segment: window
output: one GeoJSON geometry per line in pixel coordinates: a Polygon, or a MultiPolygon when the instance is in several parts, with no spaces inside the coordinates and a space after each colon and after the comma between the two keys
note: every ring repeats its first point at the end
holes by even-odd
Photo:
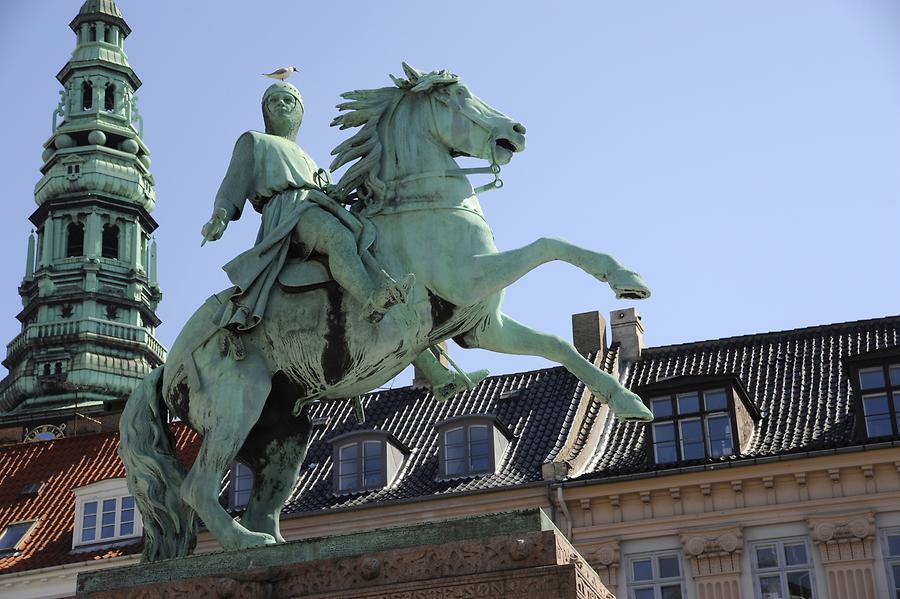
{"type": "Polygon", "coordinates": [[[110,225],[108,224],[103,226],[102,239],[102,257],[106,258],[115,259],[119,259],[119,228],[115,225],[110,225]]]}
{"type": "Polygon", "coordinates": [[[858,369],[859,388],[861,393],[866,435],[870,438],[887,437],[900,434],[900,363],[893,363],[858,369]]]}
{"type": "Polygon", "coordinates": [[[629,560],[628,578],[629,596],[633,599],[681,599],[683,595],[682,579],[680,559],[678,554],[655,554],[651,555],[634,557],[629,560]]]}
{"type": "Polygon", "coordinates": [[[83,503],[80,543],[88,543],[134,536],[135,521],[135,503],[132,495],[87,502],[83,503]]]}
{"type": "Polygon", "coordinates": [[[385,483],[385,466],[383,458],[383,443],[379,441],[363,441],[344,445],[339,448],[339,459],[338,463],[339,475],[339,484],[338,489],[342,491],[365,490],[383,487],[385,483]]]}
{"type": "Polygon", "coordinates": [[[115,542],[138,538],[142,533],[142,524],[139,513],[136,508],[134,497],[128,492],[124,479],[110,479],[73,490],[76,498],[75,529],[73,536],[73,548],[84,545],[115,542]]]}
{"type": "Polygon", "coordinates": [[[229,494],[229,506],[233,509],[242,509],[248,504],[253,488],[254,476],[252,470],[243,464],[236,462],[233,465],[230,473],[231,479],[229,494]]]}
{"type": "Polygon", "coordinates": [[[338,495],[384,488],[392,482],[398,473],[403,461],[405,452],[396,440],[387,433],[379,431],[356,431],[338,437],[332,440],[334,451],[334,487],[338,495]]]}
{"type": "Polygon", "coordinates": [[[733,455],[735,451],[733,434],[734,426],[730,395],[724,388],[706,391],[681,393],[650,399],[650,407],[654,415],[652,430],[653,455],[656,464],[661,464],[697,460],[733,455]]]}
{"type": "Polygon", "coordinates": [[[888,587],[891,591],[891,596],[900,599],[900,530],[886,532],[884,539],[883,552],[886,558],[886,565],[888,569],[888,587]]]}
{"type": "Polygon", "coordinates": [[[0,534],[0,555],[18,551],[29,535],[37,521],[29,521],[25,522],[20,522],[7,525],[0,534]]]}
{"type": "Polygon", "coordinates": [[[490,433],[488,425],[471,425],[452,428],[443,432],[444,440],[444,474],[451,477],[460,475],[485,473],[493,470],[493,463],[490,440],[490,433]]]}
{"type": "MultiPolygon", "coordinates": [[[[115,106],[115,93],[116,89],[114,84],[108,84],[105,89],[104,100],[104,109],[109,112],[113,111],[115,106]]],[[[107,35],[109,31],[107,28],[107,35]]]]}
{"type": "Polygon", "coordinates": [[[92,109],[93,97],[93,90],[92,85],[90,81],[84,81],[82,84],[82,102],[83,110],[87,111],[92,109]]]}
{"type": "Polygon", "coordinates": [[[83,255],[84,245],[84,226],[79,223],[70,223],[67,228],[66,257],[77,257],[83,255]]]}
{"type": "Polygon", "coordinates": [[[454,417],[435,424],[439,434],[439,462],[440,466],[439,477],[444,478],[459,478],[494,473],[499,465],[512,437],[508,430],[491,414],[475,414],[454,417]]]}
{"type": "Polygon", "coordinates": [[[754,585],[760,599],[813,599],[815,595],[813,589],[813,571],[806,542],[802,540],[789,540],[754,544],[751,558],[753,563],[754,585]]]}

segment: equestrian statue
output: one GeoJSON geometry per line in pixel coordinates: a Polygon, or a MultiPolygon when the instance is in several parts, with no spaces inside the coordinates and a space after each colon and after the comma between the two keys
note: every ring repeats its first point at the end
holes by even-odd
{"type": "Polygon", "coordinates": [[[239,137],[208,222],[202,228],[203,242],[219,240],[231,220],[239,219],[246,201],[262,216],[256,244],[223,267],[234,286],[211,297],[194,313],[178,336],[164,365],[149,373],[130,396],[121,418],[120,454],[125,464],[128,484],[144,519],[144,561],[187,556],[196,544],[198,517],[226,551],[283,542],[279,524],[281,507],[292,493],[313,429],[305,407],[313,401],[354,399],[359,419],[365,417],[358,397],[388,382],[413,362],[427,378],[435,399],[442,402],[484,380],[488,371],[450,371],[440,361],[441,343],[452,338],[458,345],[511,354],[540,356],[563,365],[621,420],[651,421],[652,415],[640,399],[558,337],[528,328],[501,311],[504,289],[541,264],[556,260],[568,262],[610,286],[618,298],[643,299],[651,293],[639,276],[611,257],[555,238],[541,238],[517,250],[498,251],[476,194],[501,185],[498,169],[525,148],[526,128],[482,101],[449,71],[421,72],[403,63],[404,77],[392,77],[393,86],[348,92],[332,125],[359,130],[333,150],[332,171],[350,165],[336,183],[294,142],[303,117],[303,99],[295,86],[282,80],[267,88],[261,101],[266,132],[248,131],[239,137]],[[255,483],[245,511],[238,522],[219,503],[222,477],[235,459],[251,468],[255,483]],[[167,423],[173,415],[202,435],[202,445],[192,467],[187,470],[176,457],[167,423]],[[459,168],[454,157],[469,156],[489,161],[489,168],[459,168]],[[495,181],[473,190],[468,174],[491,173],[495,181]]]}

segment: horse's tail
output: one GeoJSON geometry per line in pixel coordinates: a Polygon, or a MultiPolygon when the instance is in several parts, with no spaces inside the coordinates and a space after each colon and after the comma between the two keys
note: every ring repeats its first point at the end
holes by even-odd
{"type": "Polygon", "coordinates": [[[131,393],[121,417],[119,454],[125,465],[128,488],[135,498],[142,516],[145,538],[142,561],[150,561],[187,556],[195,547],[197,539],[197,519],[195,511],[182,500],[179,492],[187,471],[175,455],[171,434],[163,416],[161,390],[164,366],[160,366],[147,375],[131,393]]]}

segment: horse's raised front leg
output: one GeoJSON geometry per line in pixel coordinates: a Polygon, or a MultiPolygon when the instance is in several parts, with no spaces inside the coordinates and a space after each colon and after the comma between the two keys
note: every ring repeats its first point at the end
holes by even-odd
{"type": "MultiPolygon", "coordinates": [[[[191,421],[203,432],[203,441],[197,457],[181,487],[182,498],[194,509],[213,535],[226,550],[239,549],[276,543],[275,538],[269,534],[252,532],[235,521],[219,502],[222,477],[231,464],[260,415],[271,388],[271,376],[262,358],[254,352],[248,352],[245,358],[239,361],[218,358],[218,366],[202,371],[204,387],[190,398],[191,421]]],[[[214,344],[207,344],[205,351],[218,351],[214,344]]],[[[213,360],[203,361],[212,365],[213,360]]]]}
{"type": "Polygon", "coordinates": [[[649,297],[650,291],[639,275],[629,270],[609,255],[585,249],[558,238],[541,238],[521,248],[498,253],[477,255],[458,265],[459,277],[449,277],[453,280],[435,282],[435,291],[443,298],[457,305],[464,306],[473,305],[504,289],[540,265],[556,260],[566,262],[579,268],[603,282],[608,282],[618,298],[641,299],[649,297]]]}
{"type": "Polygon", "coordinates": [[[489,350],[508,354],[541,356],[562,365],[587,386],[589,390],[603,402],[607,403],[618,419],[625,420],[648,421],[652,420],[652,414],[639,397],[621,385],[614,377],[593,365],[579,354],[571,344],[557,336],[530,329],[504,314],[498,313],[487,322],[485,327],[466,334],[463,340],[469,345],[489,350]]]}

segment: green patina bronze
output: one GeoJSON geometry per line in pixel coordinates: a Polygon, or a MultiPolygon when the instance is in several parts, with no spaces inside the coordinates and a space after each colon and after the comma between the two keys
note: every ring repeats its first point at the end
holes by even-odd
{"type": "Polygon", "coordinates": [[[302,116],[302,100],[294,87],[276,83],[263,97],[266,133],[248,132],[239,139],[209,222],[203,228],[204,239],[217,239],[247,200],[263,215],[257,245],[225,266],[235,286],[209,298],[190,319],[172,347],[166,366],[153,371],[130,397],[121,421],[121,454],[127,469],[129,485],[144,516],[146,560],[183,556],[193,550],[198,515],[226,550],[283,542],[279,529],[280,509],[291,491],[311,437],[311,425],[304,406],[311,401],[353,398],[384,384],[415,360],[444,399],[473,382],[472,376],[447,372],[429,349],[452,337],[461,345],[506,353],[541,356],[564,365],[621,419],[648,421],[652,416],[640,399],[558,337],[524,327],[501,311],[503,289],[536,267],[552,260],[566,261],[611,286],[618,297],[645,298],[650,292],[639,276],[608,255],[581,248],[559,239],[542,238],[520,249],[499,252],[467,175],[473,171],[459,168],[453,156],[466,155],[490,161],[492,174],[525,147],[525,127],[481,101],[454,75],[445,71],[422,73],[404,64],[405,78],[394,78],[394,86],[346,93],[334,126],[361,129],[335,149],[331,170],[351,165],[334,185],[293,141],[302,116]],[[254,491],[239,523],[218,504],[221,477],[235,457],[251,467],[255,475],[254,491]],[[167,409],[205,436],[198,457],[188,473],[175,458],[164,425],[167,409]]]}
{"type": "MultiPolygon", "coordinates": [[[[155,312],[162,296],[156,275],[156,242],[152,236],[157,224],[150,215],[156,203],[149,151],[142,138],[144,124],[137,111],[137,91],[141,84],[125,54],[125,40],[132,32],[112,0],[87,0],[69,25],[76,37],[73,53],[56,77],[61,84],[59,104],[48,121],[52,131],[44,144],[40,179],[33,190],[37,208],[30,218],[38,234],[29,236],[25,272],[19,291],[23,303],[21,332],[8,344],[8,354],[3,363],[10,372],[0,383],[0,415],[6,426],[20,425],[34,433],[38,426],[51,424],[57,435],[74,416],[96,422],[118,408],[144,375],[164,362],[167,353],[155,336],[160,321],[155,312]]],[[[43,427],[42,435],[53,436],[43,427]]]]}

